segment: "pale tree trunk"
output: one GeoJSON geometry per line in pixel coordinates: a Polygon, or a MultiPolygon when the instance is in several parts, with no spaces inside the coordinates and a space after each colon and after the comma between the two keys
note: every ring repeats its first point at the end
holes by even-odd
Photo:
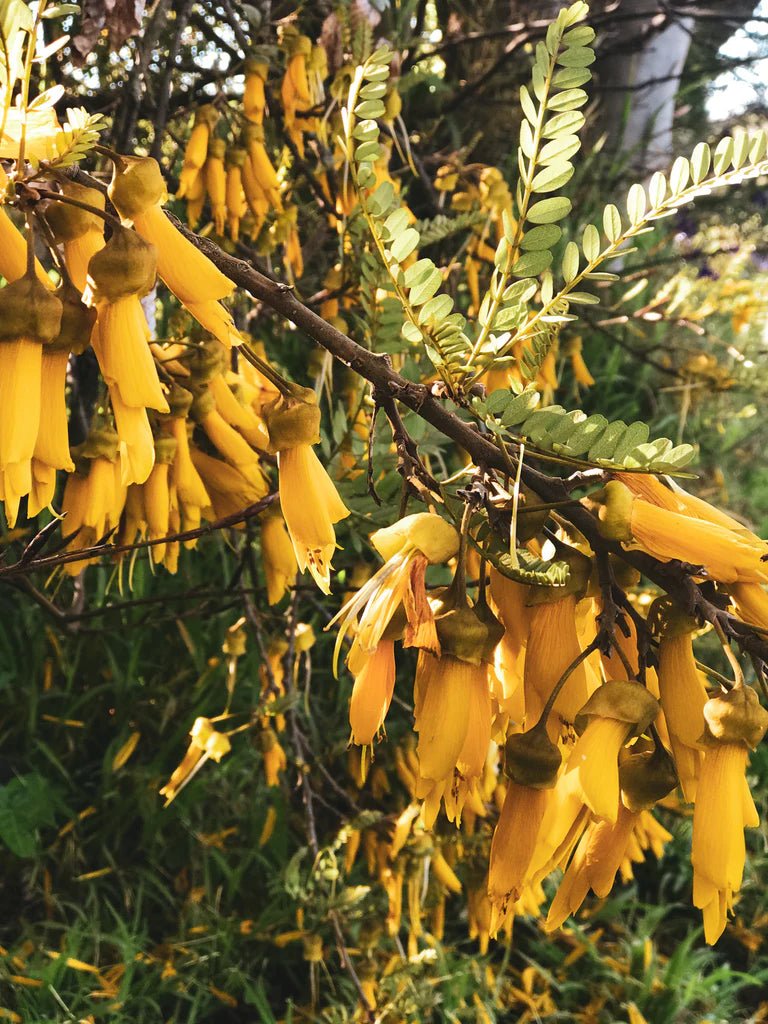
{"type": "Polygon", "coordinates": [[[607,32],[606,47],[608,53],[598,63],[598,76],[601,88],[599,130],[606,134],[609,148],[626,154],[634,171],[646,173],[668,165],[673,152],[672,135],[677,93],[691,43],[694,20],[688,17],[666,23],[662,5],[654,0],[624,0],[618,9],[623,19],[607,32]]]}

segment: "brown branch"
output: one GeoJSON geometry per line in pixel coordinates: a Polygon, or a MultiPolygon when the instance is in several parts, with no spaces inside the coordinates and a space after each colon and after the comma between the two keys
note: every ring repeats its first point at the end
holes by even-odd
{"type": "Polygon", "coordinates": [[[13,581],[33,571],[41,569],[50,569],[60,565],[106,555],[114,556],[169,543],[192,540],[247,521],[257,516],[279,497],[276,492],[266,496],[258,502],[243,509],[197,528],[169,534],[159,538],[149,538],[129,544],[113,545],[102,543],[73,551],[65,551],[59,554],[33,559],[22,559],[10,565],[0,566],[0,581],[13,581]]]}

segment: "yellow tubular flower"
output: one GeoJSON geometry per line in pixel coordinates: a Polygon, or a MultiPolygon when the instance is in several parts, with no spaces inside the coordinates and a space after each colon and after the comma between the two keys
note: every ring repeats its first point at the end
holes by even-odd
{"type": "Polygon", "coordinates": [[[355,639],[348,660],[348,666],[355,679],[349,709],[349,717],[353,743],[361,746],[372,745],[383,726],[393,696],[395,680],[394,640],[381,640],[372,653],[362,652],[355,639]]]}
{"type": "Polygon", "coordinates": [[[694,517],[729,529],[751,540],[759,542],[759,538],[740,522],[709,503],[685,491],[674,481],[670,481],[670,486],[666,486],[656,477],[648,474],[626,473],[617,473],[616,478],[626,485],[632,493],[643,500],[667,510],[694,517]]]}
{"type": "Polygon", "coordinates": [[[243,111],[246,119],[257,124],[263,123],[265,107],[265,85],[268,73],[268,64],[255,58],[249,58],[245,63],[245,83],[243,101],[243,111]]]}
{"type": "Polygon", "coordinates": [[[371,654],[377,647],[398,608],[404,605],[407,622],[405,645],[423,647],[439,653],[433,614],[428,602],[424,582],[426,566],[430,564],[444,564],[458,552],[459,538],[454,527],[434,513],[418,513],[403,518],[390,527],[375,532],[371,537],[372,544],[385,559],[385,563],[346,603],[329,624],[327,629],[340,620],[335,655],[336,659],[345,635],[357,622],[356,641],[361,652],[371,654]]]}
{"type": "Polygon", "coordinates": [[[758,584],[738,583],[730,585],[730,592],[736,603],[738,615],[746,622],[764,629],[768,629],[768,593],[758,584]]]}
{"type": "MultiPolygon", "coordinates": [[[[82,460],[78,471],[67,478],[62,503],[62,511],[67,514],[62,523],[62,536],[66,538],[76,533],[68,550],[79,550],[93,545],[117,527],[125,504],[127,489],[122,485],[117,457],[117,436],[109,428],[92,429],[87,439],[75,453],[82,460]]],[[[88,564],[87,560],[65,563],[64,570],[74,577],[88,564]]]]}
{"type": "Polygon", "coordinates": [[[69,359],[69,350],[51,348],[43,350],[41,372],[41,408],[40,423],[34,450],[34,458],[55,469],[73,471],[74,467],[70,454],[68,440],[68,425],[65,393],[67,368],[69,359]]]}
{"type": "Polygon", "coordinates": [[[215,232],[220,235],[224,234],[227,215],[226,190],[226,173],[224,163],[226,144],[223,139],[210,139],[207,158],[203,169],[205,185],[209,197],[214,223],[215,232]]]}
{"type": "Polygon", "coordinates": [[[330,593],[330,571],[332,554],[336,547],[334,524],[351,514],[341,500],[330,478],[310,445],[306,444],[280,451],[278,455],[280,501],[287,528],[291,537],[300,571],[309,570],[318,586],[325,594],[330,593]]]}
{"type": "MultiPolygon", "coordinates": [[[[149,537],[153,540],[161,539],[169,534],[170,510],[169,473],[176,452],[176,440],[172,437],[158,438],[155,444],[155,464],[143,488],[143,493],[149,537]]],[[[166,544],[157,544],[150,548],[153,563],[160,564],[165,560],[166,544]]]]}
{"type": "Polygon", "coordinates": [[[297,111],[305,111],[310,109],[312,102],[307,74],[307,59],[312,51],[312,43],[308,37],[300,35],[292,35],[285,38],[288,60],[281,88],[281,96],[283,105],[285,125],[295,142],[299,151],[303,156],[303,133],[296,117],[297,111]]]}
{"type": "MultiPolygon", "coordinates": [[[[91,259],[104,245],[104,220],[96,214],[63,201],[53,201],[46,208],[46,217],[56,238],[63,246],[65,265],[74,286],[82,293],[86,290],[88,266],[91,259]]],[[[72,182],[67,182],[61,187],[64,196],[101,210],[105,210],[105,197],[101,191],[72,182]]]]}
{"type": "Polygon", "coordinates": [[[488,895],[494,908],[494,924],[504,919],[510,904],[515,903],[520,897],[536,847],[539,831],[552,791],[520,785],[510,780],[499,819],[493,835],[490,852],[488,887],[488,895]]]}
{"type": "Polygon", "coordinates": [[[574,377],[577,383],[584,387],[590,387],[594,385],[595,381],[588,368],[584,360],[582,353],[582,339],[579,337],[575,337],[570,340],[568,347],[574,377]]]}
{"type": "Polygon", "coordinates": [[[132,483],[141,484],[146,481],[154,465],[155,453],[153,436],[146,409],[127,405],[122,400],[119,390],[115,385],[110,385],[109,392],[119,443],[119,452],[122,483],[127,486],[132,483]]]}
{"type": "MultiPolygon", "coordinates": [[[[24,276],[27,268],[27,243],[23,234],[15,225],[5,210],[0,208],[0,276],[4,277],[8,282],[13,282],[24,276]]],[[[35,266],[37,277],[46,287],[53,288],[53,284],[39,261],[35,258],[35,266]]],[[[7,186],[8,180],[5,170],[0,165],[0,202],[7,186]]]]}
{"type": "Polygon", "coordinates": [[[157,273],[169,289],[199,323],[227,347],[241,342],[230,313],[217,301],[233,293],[234,285],[213,264],[209,259],[175,228],[163,211],[162,202],[165,197],[165,185],[157,162],[151,158],[121,158],[120,164],[115,164],[109,190],[110,197],[124,220],[131,221],[140,236],[156,247],[157,273]]]}
{"type": "Polygon", "coordinates": [[[248,480],[237,469],[218,459],[212,457],[193,447],[190,451],[192,462],[199,475],[210,498],[210,503],[216,518],[221,518],[241,511],[263,498],[268,490],[267,482],[263,477],[257,481],[248,480]]]}
{"type": "Polygon", "coordinates": [[[228,149],[226,160],[226,211],[229,233],[233,241],[237,241],[239,237],[240,222],[246,203],[243,187],[242,173],[243,167],[247,159],[247,152],[243,149],[228,149]]]}
{"type": "Polygon", "coordinates": [[[274,209],[278,212],[282,212],[283,207],[279,189],[279,183],[276,172],[268,156],[264,143],[264,128],[260,125],[247,125],[243,137],[243,141],[248,154],[251,170],[255,181],[274,209]]]}
{"type": "Polygon", "coordinates": [[[59,333],[63,303],[33,276],[26,275],[0,289],[0,432],[0,470],[6,517],[10,527],[15,526],[20,500],[32,490],[32,462],[39,430],[41,411],[42,363],[43,345],[51,343],[59,333]]]}
{"type": "Polygon", "coordinates": [[[709,944],[714,944],[723,932],[735,893],[740,889],[746,853],[744,835],[744,827],[758,827],[759,821],[744,775],[747,763],[747,749],[741,743],[722,743],[707,748],[704,755],[694,812],[692,851],[691,857],[694,869],[693,903],[703,911],[705,938],[709,944]]]}
{"type": "Polygon", "coordinates": [[[253,225],[251,231],[251,239],[257,238],[266,220],[270,206],[268,198],[262,189],[254,173],[250,158],[247,158],[242,167],[242,183],[246,201],[253,219],[253,225]]]}
{"type": "Polygon", "coordinates": [[[724,695],[709,700],[703,709],[706,726],[704,739],[706,746],[694,812],[692,850],[691,858],[694,870],[693,902],[703,913],[705,938],[708,943],[714,944],[724,929],[733,900],[741,885],[745,858],[744,827],[758,827],[759,819],[745,777],[748,752],[759,744],[768,728],[768,713],[761,707],[756,691],[740,682],[724,695]]]}
{"type": "Polygon", "coordinates": [[[149,344],[151,333],[138,295],[133,294],[110,301],[97,302],[97,307],[99,315],[96,334],[93,340],[95,350],[105,382],[116,389],[123,404],[135,408],[151,408],[163,412],[168,412],[168,405],[159,380],[156,367],[149,344]]]}
{"type": "Polygon", "coordinates": [[[451,776],[466,741],[470,725],[470,709],[474,690],[487,689],[487,671],[484,665],[474,665],[449,656],[438,658],[424,650],[419,652],[415,687],[423,694],[415,710],[415,730],[419,736],[417,751],[421,778],[437,783],[451,776]]]}
{"type": "MultiPolygon", "coordinates": [[[[57,481],[56,470],[44,462],[40,462],[33,458],[31,465],[32,476],[31,487],[28,497],[27,514],[30,519],[35,516],[44,508],[51,508],[54,499],[57,481]]],[[[0,500],[4,500],[4,494],[0,492],[0,500]]]]}
{"type": "Polygon", "coordinates": [[[258,453],[253,450],[245,439],[225,421],[216,409],[213,396],[207,390],[200,393],[193,402],[191,412],[195,421],[199,423],[211,442],[225,459],[237,468],[244,477],[256,485],[263,477],[259,462],[258,453]]]}
{"type": "Polygon", "coordinates": [[[205,105],[196,111],[194,124],[185,151],[183,164],[177,194],[177,198],[188,196],[206,161],[211,133],[218,119],[218,114],[212,105],[205,105]]]}
{"type": "Polygon", "coordinates": [[[600,512],[601,528],[606,536],[625,543],[638,545],[652,555],[662,560],[679,559],[704,567],[712,578],[723,583],[768,581],[768,563],[762,561],[762,556],[768,552],[768,544],[750,535],[744,535],[716,523],[671,511],[635,497],[626,485],[615,479],[605,486],[606,498],[600,512]]]}
{"type": "Polygon", "coordinates": [[[282,599],[288,588],[292,585],[298,571],[295,553],[282,516],[278,508],[272,507],[261,518],[261,552],[267,587],[267,597],[269,605],[274,605],[282,599]]]}
{"type": "Polygon", "coordinates": [[[216,408],[225,421],[232,425],[240,432],[250,445],[263,451],[267,451],[269,446],[269,436],[263,420],[249,407],[242,405],[231,389],[222,375],[215,375],[208,382],[209,390],[215,402],[216,408]]]}
{"type": "Polygon", "coordinates": [[[333,483],[311,447],[319,440],[320,411],[313,390],[292,386],[290,395],[282,396],[263,410],[270,438],[270,448],[278,456],[278,479],[281,507],[294,548],[299,569],[303,572],[308,569],[322,592],[329,593],[331,560],[336,544],[334,524],[350,514],[341,500],[333,483]]]}
{"type": "Polygon", "coordinates": [[[583,800],[597,817],[616,823],[619,806],[619,775],[618,758],[622,747],[631,738],[641,735],[658,716],[659,702],[638,682],[617,680],[605,683],[594,692],[576,717],[575,726],[580,736],[569,757],[568,770],[576,773],[583,800]]]}
{"type": "Polygon", "coordinates": [[[575,851],[551,905],[545,926],[547,931],[552,931],[560,927],[568,916],[574,914],[581,906],[590,888],[601,898],[607,896],[611,889],[631,838],[633,829],[638,816],[622,806],[615,822],[599,821],[590,823],[575,851]]]}
{"type": "Polygon", "coordinates": [[[198,226],[204,206],[206,197],[205,181],[203,171],[196,171],[196,175],[190,184],[186,194],[186,217],[189,227],[194,230],[198,226]]]}
{"type": "MultiPolygon", "coordinates": [[[[527,643],[524,673],[525,707],[529,725],[536,722],[556,683],[581,651],[576,628],[576,595],[570,594],[556,601],[536,605],[529,609],[530,628],[527,643]]],[[[557,717],[566,722],[572,722],[589,695],[585,665],[581,663],[571,674],[557,697],[550,720],[552,731],[559,731],[557,717]]]]}
{"type": "Polygon", "coordinates": [[[676,609],[668,599],[659,599],[650,607],[649,618],[659,636],[658,659],[658,680],[661,705],[668,730],[670,743],[684,798],[691,803],[695,800],[697,784],[702,758],[701,738],[705,727],[704,712],[707,696],[704,677],[696,667],[692,644],[692,635],[697,627],[695,621],[676,609]]]}

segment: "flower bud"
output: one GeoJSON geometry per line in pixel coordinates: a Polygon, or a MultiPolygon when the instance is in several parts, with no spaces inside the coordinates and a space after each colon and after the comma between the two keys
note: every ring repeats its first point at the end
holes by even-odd
{"type": "Polygon", "coordinates": [[[574,724],[577,732],[581,735],[585,730],[591,717],[596,717],[624,722],[631,727],[630,736],[640,736],[647,729],[657,716],[660,708],[659,701],[639,682],[618,680],[605,682],[592,694],[576,716],[574,724]]]}
{"type": "Polygon", "coordinates": [[[632,541],[631,525],[631,515],[635,497],[627,487],[619,481],[610,481],[604,487],[604,502],[599,511],[599,529],[602,536],[609,539],[627,543],[632,541]]]}
{"type": "Polygon", "coordinates": [[[679,780],[673,760],[659,744],[653,751],[628,754],[619,764],[619,778],[623,803],[631,812],[636,813],[651,808],[677,786],[679,780]]]}
{"type": "Polygon", "coordinates": [[[55,340],[59,333],[62,315],[62,302],[33,275],[26,275],[0,289],[0,341],[14,341],[20,338],[24,338],[44,344],[48,344],[55,340]]]}
{"type": "Polygon", "coordinates": [[[154,246],[144,240],[134,231],[121,227],[115,227],[111,237],[104,247],[91,258],[88,267],[88,274],[98,298],[113,302],[130,295],[144,296],[153,287],[156,275],[156,251],[154,246]]]}
{"type": "Polygon", "coordinates": [[[556,782],[562,759],[559,749],[550,739],[545,728],[538,725],[526,732],[514,734],[507,739],[505,746],[504,772],[516,784],[535,789],[551,788],[556,782]]]}
{"type": "Polygon", "coordinates": [[[703,743],[713,739],[725,743],[742,744],[751,749],[755,749],[762,739],[768,729],[768,713],[760,704],[757,693],[752,687],[745,685],[737,685],[727,693],[708,700],[703,709],[707,729],[703,738],[703,743]]]}
{"type": "Polygon", "coordinates": [[[166,195],[166,186],[158,163],[153,157],[121,157],[119,161],[115,160],[113,167],[113,176],[107,193],[122,217],[132,219],[151,207],[163,201],[166,195]]]}

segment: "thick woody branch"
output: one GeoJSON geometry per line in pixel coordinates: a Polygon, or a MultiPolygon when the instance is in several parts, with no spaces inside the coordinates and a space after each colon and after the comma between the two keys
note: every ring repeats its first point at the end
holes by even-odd
{"type": "MultiPolygon", "coordinates": [[[[474,425],[446,407],[426,385],[408,380],[392,369],[386,357],[369,351],[338,330],[302,303],[288,286],[270,279],[243,261],[224,253],[214,242],[199,238],[173,218],[177,226],[230,280],[294,324],[310,338],[355,372],[369,381],[380,395],[388,396],[415,412],[469,454],[476,465],[508,473],[507,455],[474,425]]],[[[602,538],[596,517],[581,504],[566,504],[561,513],[585,538],[594,550],[613,553],[638,570],[701,620],[718,626],[729,637],[737,641],[742,650],[768,663],[768,639],[708,598],[688,567],[675,562],[663,563],[638,550],[626,550],[619,543],[602,538]]],[[[521,478],[544,502],[568,503],[570,489],[566,480],[545,474],[524,463],[521,478]]]]}

